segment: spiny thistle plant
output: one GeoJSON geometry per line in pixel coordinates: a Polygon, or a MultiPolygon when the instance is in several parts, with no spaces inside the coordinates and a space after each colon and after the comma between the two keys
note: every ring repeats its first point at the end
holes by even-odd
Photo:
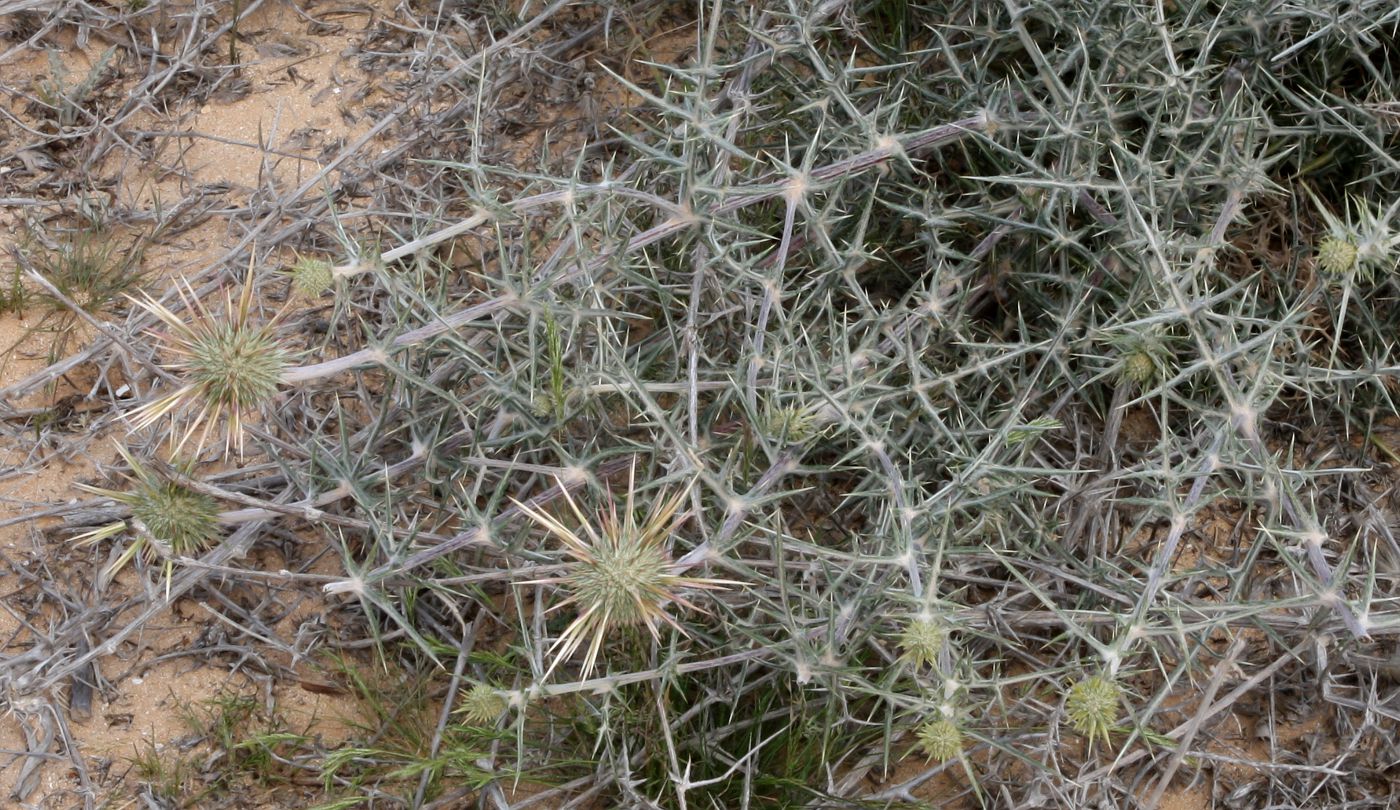
{"type": "Polygon", "coordinates": [[[1097,674],[1078,681],[1070,688],[1065,700],[1065,711],[1071,725],[1091,741],[1101,737],[1108,744],[1110,731],[1117,722],[1121,708],[1122,689],[1116,682],[1105,674],[1097,674]]]}
{"type": "MultiPolygon", "coordinates": [[[[392,159],[327,199],[354,202],[343,218],[289,198],[265,211],[260,233],[351,245],[375,232],[403,241],[372,262],[360,250],[330,272],[338,293],[321,355],[295,367],[231,300],[234,341],[204,318],[183,330],[164,317],[184,392],[144,413],[195,411],[196,424],[286,398],[289,408],[264,408],[268,461],[230,472],[230,485],[271,507],[304,492],[289,514],[339,551],[348,575],[325,590],[358,595],[366,642],[416,668],[463,638],[462,617],[481,616],[498,635],[459,659],[487,683],[466,683],[458,721],[504,722],[498,699],[537,706],[485,772],[476,753],[415,747],[407,765],[484,786],[508,770],[549,774],[614,807],[887,806],[903,788],[870,784],[896,744],[966,765],[974,728],[987,731],[971,784],[1006,805],[1091,791],[1110,804],[1135,804],[1137,785],[1173,783],[1161,766],[1208,753],[1213,722],[1279,684],[1308,684],[1311,636],[1334,638],[1335,676],[1317,702],[1355,745],[1307,747],[1305,767],[1268,770],[1274,795],[1378,796],[1390,787],[1364,753],[1388,750],[1365,713],[1379,676],[1352,665],[1360,646],[1400,625],[1386,545],[1320,530],[1352,523],[1345,504],[1384,503],[1376,450],[1396,412],[1395,137],[1394,0],[1345,3],[895,2],[909,46],[890,58],[866,4],[824,0],[696,5],[694,51],[640,70],[619,52],[597,104],[624,104],[600,149],[539,148],[534,165],[499,166],[496,118],[472,116],[519,87],[520,61],[587,51],[579,41],[611,7],[582,0],[492,52],[446,28],[413,40],[443,51],[397,55],[432,81],[464,52],[482,60],[453,74],[454,126],[390,127],[392,159]],[[674,543],[685,496],[645,484],[594,510],[577,488],[619,474],[638,447],[657,469],[694,471],[706,488],[674,543]],[[1216,640],[1246,637],[1252,660],[1278,662],[1266,681],[1203,701],[1195,684],[1221,660],[1216,640]],[[1134,757],[1090,774],[1056,748],[1066,739],[1115,742],[1130,722],[1134,757]],[[1102,655],[1102,634],[1127,624],[1105,667],[1074,671],[1047,701],[1041,674],[1102,655]],[[1251,516],[1224,554],[1178,553],[1234,513],[1251,516]],[[513,570],[555,564],[529,594],[558,615],[499,592],[513,570]],[[717,557],[743,588],[686,577],[717,557]],[[957,713],[907,714],[941,684],[957,713]],[[714,616],[687,614],[687,593],[714,616]],[[648,654],[610,656],[634,641],[648,654]]],[[[382,777],[333,780],[353,800],[390,801],[401,779],[375,738],[351,758],[382,777]]],[[[254,544],[283,511],[242,508],[254,544]]],[[[326,268],[307,261],[297,295],[322,289],[326,268]]],[[[50,661],[36,680],[48,686],[75,672],[50,661]]],[[[423,805],[428,786],[412,778],[401,804],[423,805]]],[[[319,328],[322,313],[288,307],[289,317],[319,328]]]]}
{"type": "Polygon", "coordinates": [[[275,330],[276,318],[258,325],[252,321],[253,288],[251,267],[236,305],[231,293],[227,294],[223,315],[210,313],[187,287],[181,290],[187,308],[198,316],[189,323],[150,296],[136,302],[166,325],[167,331],[158,336],[166,350],[177,359],[168,367],[186,381],[181,388],[137,409],[131,417],[137,431],[155,424],[168,414],[183,412],[189,424],[175,446],[176,453],[199,430],[198,446],[203,446],[215,424],[225,422],[228,437],[242,453],[242,423],[244,412],[266,405],[278,389],[292,356],[282,346],[275,330]]]}
{"type": "Polygon", "coordinates": [[[455,712],[465,718],[468,723],[475,725],[484,725],[495,722],[507,707],[507,702],[490,684],[478,683],[462,693],[459,704],[455,712]]]}
{"type": "Polygon", "coordinates": [[[167,588],[173,568],[173,558],[199,554],[211,548],[221,537],[218,503],[211,497],[164,477],[137,461],[126,448],[118,445],[116,449],[131,469],[130,489],[114,490],[79,484],[79,488],[125,505],[131,510],[129,520],[111,523],[73,538],[78,545],[89,545],[131,529],[135,535],[131,543],[117,559],[102,572],[102,582],[108,582],[139,553],[144,553],[150,560],[164,559],[167,588]]]}
{"type": "Polygon", "coordinates": [[[560,583],[570,595],[557,607],[576,604],[580,613],[558,638],[550,651],[556,658],[549,671],[571,656],[588,639],[589,643],[581,675],[586,679],[593,670],[604,641],[618,628],[643,625],[659,643],[658,627],[663,623],[686,635],[686,629],[665,611],[669,602],[691,609],[699,609],[680,594],[685,589],[713,590],[738,583],[726,580],[683,576],[667,552],[666,544],[687,517],[679,511],[690,491],[686,486],[667,498],[659,498],[640,523],[636,520],[635,464],[631,467],[622,517],[618,515],[616,499],[609,493],[608,506],[594,526],[565,489],[562,495],[578,525],[574,529],[552,516],[517,502],[521,511],[563,543],[565,552],[574,560],[567,575],[522,584],[560,583]]]}

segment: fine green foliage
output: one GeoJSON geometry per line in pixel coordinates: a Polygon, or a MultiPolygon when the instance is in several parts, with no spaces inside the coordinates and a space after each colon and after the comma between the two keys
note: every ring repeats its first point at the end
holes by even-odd
{"type": "Polygon", "coordinates": [[[49,356],[55,359],[72,346],[74,334],[85,318],[108,319],[125,306],[128,297],[146,284],[146,273],[140,268],[148,236],[129,237],[109,222],[101,207],[84,200],[85,214],[74,227],[46,229],[36,225],[27,227],[15,255],[18,259],[0,282],[0,316],[8,313],[19,316],[26,327],[19,339],[0,348],[0,367],[5,366],[14,350],[27,346],[31,337],[47,335],[49,356]]]}
{"type": "Polygon", "coordinates": [[[27,298],[26,291],[21,281],[20,269],[17,264],[0,286],[0,315],[9,314],[20,314],[24,312],[27,298]]]}
{"type": "Polygon", "coordinates": [[[136,751],[130,762],[143,792],[164,805],[188,807],[236,806],[250,789],[286,789],[298,772],[308,768],[307,762],[322,762],[326,753],[318,749],[311,737],[293,730],[279,713],[266,711],[257,699],[248,695],[226,692],[205,701],[176,708],[190,734],[181,746],[150,743],[136,751]]]}
{"type": "MultiPolygon", "coordinates": [[[[139,265],[142,255],[142,244],[124,244],[118,236],[99,224],[88,224],[68,235],[53,249],[35,250],[32,260],[33,267],[55,286],[58,292],[88,313],[103,313],[123,304],[127,295],[137,289],[145,280],[139,265]]],[[[52,295],[43,295],[47,308],[56,313],[63,313],[67,316],[58,326],[58,330],[69,328],[75,320],[62,301],[52,295]]]]}
{"type": "Polygon", "coordinates": [[[134,776],[142,793],[161,803],[176,803],[192,790],[193,781],[197,775],[197,767],[192,758],[179,753],[161,750],[154,742],[148,741],[145,745],[136,749],[130,759],[134,776]]]}

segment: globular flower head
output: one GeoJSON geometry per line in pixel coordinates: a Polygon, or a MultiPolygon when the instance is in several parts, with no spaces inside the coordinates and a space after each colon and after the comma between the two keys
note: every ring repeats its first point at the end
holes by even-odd
{"type": "Polygon", "coordinates": [[[605,542],[590,549],[590,557],[581,560],[563,581],[577,602],[597,610],[614,625],[622,626],[642,624],[649,619],[655,603],[666,598],[672,583],[669,579],[670,560],[659,544],[632,542],[609,543],[605,542]]]}
{"type": "Polygon", "coordinates": [[[150,426],[171,412],[185,412],[189,426],[175,446],[177,450],[203,425],[204,429],[197,444],[203,444],[214,424],[222,418],[227,424],[229,438],[241,449],[243,413],[266,404],[276,393],[291,357],[281,346],[272,323],[254,324],[251,319],[252,287],[251,274],[236,305],[230,295],[223,316],[215,317],[185,288],[186,307],[197,316],[190,324],[151,297],[137,303],[165,324],[168,330],[161,338],[164,348],[177,359],[168,367],[185,381],[182,388],[135,411],[134,424],[137,430],[150,426]]]}
{"type": "Polygon", "coordinates": [[[1091,740],[1101,737],[1107,742],[1110,730],[1118,720],[1122,693],[1121,687],[1111,677],[1101,674],[1082,679],[1071,687],[1065,700],[1065,712],[1072,726],[1091,740]]]}
{"type": "Polygon", "coordinates": [[[1116,337],[1112,342],[1116,356],[1117,373],[1121,381],[1139,389],[1147,389],[1165,376],[1171,367],[1173,358],[1165,340],[1154,329],[1132,332],[1116,337]]]}
{"type": "Polygon", "coordinates": [[[623,516],[619,517],[614,498],[593,526],[564,488],[563,496],[579,526],[571,529],[556,518],[518,502],[519,509],[563,543],[565,551],[573,560],[564,576],[539,582],[559,583],[570,594],[560,605],[576,604],[579,614],[556,641],[552,652],[559,653],[552,668],[569,657],[588,639],[589,643],[581,677],[587,678],[593,669],[604,640],[618,627],[642,625],[659,641],[658,625],[666,624],[683,633],[685,629],[665,611],[669,602],[691,609],[697,609],[680,594],[683,589],[718,589],[733,582],[683,576],[666,551],[665,543],[686,517],[678,514],[689,489],[682,489],[669,498],[659,499],[639,524],[634,502],[635,466],[629,483],[623,516]]]}
{"type": "Polygon", "coordinates": [[[776,403],[771,403],[763,409],[759,427],[764,436],[772,440],[792,445],[801,445],[819,433],[816,411],[797,405],[780,405],[776,403]]]}
{"type": "Polygon", "coordinates": [[[130,505],[133,521],[138,521],[152,537],[164,544],[175,555],[186,556],[207,550],[218,537],[217,523],[218,505],[212,498],[170,481],[140,482],[135,490],[116,497],[130,505]]]}
{"type": "Polygon", "coordinates": [[[1352,271],[1357,265],[1358,247],[1345,237],[1333,236],[1328,236],[1319,243],[1317,254],[1317,266],[1324,273],[1330,276],[1342,276],[1352,271]]]}
{"type": "Polygon", "coordinates": [[[313,299],[319,297],[332,287],[334,283],[333,267],[330,262],[310,257],[301,257],[288,269],[287,274],[290,279],[293,294],[303,299],[313,299]]]}
{"type": "Polygon", "coordinates": [[[137,553],[144,552],[149,556],[171,557],[190,556],[209,550],[221,537],[218,502],[211,497],[161,475],[137,461],[125,448],[118,446],[118,450],[131,468],[130,487],[124,491],[82,486],[86,490],[126,505],[130,510],[130,521],[113,523],[75,538],[80,544],[93,542],[118,534],[129,527],[136,530],[137,536],[127,551],[103,573],[103,580],[109,580],[137,553]]]}
{"type": "Polygon", "coordinates": [[[964,742],[961,730],[953,720],[948,718],[942,718],[924,723],[917,731],[917,739],[920,746],[928,756],[940,762],[945,762],[962,755],[964,742]]]}
{"type": "Polygon", "coordinates": [[[462,694],[459,707],[456,712],[460,714],[470,723],[476,725],[483,725],[494,722],[508,706],[506,700],[498,694],[497,690],[487,684],[477,684],[462,694]]]}
{"type": "Polygon", "coordinates": [[[1158,371],[1157,365],[1151,354],[1146,351],[1139,349],[1124,356],[1122,360],[1122,376],[1127,380],[1139,386],[1144,386],[1156,376],[1158,371]]]}
{"type": "Polygon", "coordinates": [[[577,402],[580,394],[576,389],[567,389],[558,394],[546,387],[533,396],[530,405],[530,410],[533,415],[541,419],[562,418],[567,415],[567,410],[571,403],[577,402]]]}
{"type": "Polygon", "coordinates": [[[902,657],[915,666],[920,666],[935,663],[946,641],[947,633],[943,625],[932,617],[920,616],[910,620],[900,633],[897,642],[902,652],[902,657]]]}

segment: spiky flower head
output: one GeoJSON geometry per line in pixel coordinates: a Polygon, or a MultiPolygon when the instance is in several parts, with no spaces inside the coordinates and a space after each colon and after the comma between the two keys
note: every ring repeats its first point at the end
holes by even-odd
{"type": "Polygon", "coordinates": [[[567,389],[557,396],[553,390],[545,389],[535,394],[530,403],[530,410],[533,415],[541,419],[552,418],[563,418],[567,413],[567,409],[572,402],[576,402],[582,393],[575,389],[567,389]]]}
{"type": "Polygon", "coordinates": [[[212,315],[187,286],[180,291],[188,310],[197,317],[189,324],[150,296],[137,303],[165,324],[168,331],[160,337],[165,349],[177,359],[168,367],[185,381],[177,391],[143,406],[132,415],[137,430],[153,425],[168,414],[182,411],[189,425],[175,446],[177,451],[203,426],[197,445],[204,444],[213,426],[222,419],[227,425],[228,437],[242,451],[242,414],[267,404],[278,389],[291,358],[276,336],[274,320],[256,325],[251,318],[253,285],[251,271],[236,305],[230,292],[222,317],[212,315]]]}
{"type": "Polygon", "coordinates": [[[472,725],[483,725],[494,722],[508,706],[506,700],[500,696],[495,688],[483,683],[477,684],[462,694],[459,707],[456,712],[460,714],[472,725]]]}
{"type": "Polygon", "coordinates": [[[923,723],[916,735],[919,744],[929,757],[940,762],[945,762],[956,758],[962,754],[964,741],[962,733],[956,722],[948,718],[943,718],[923,723]]]}
{"type": "Polygon", "coordinates": [[[1356,197],[1350,200],[1346,214],[1342,217],[1335,216],[1310,190],[1309,192],[1326,225],[1326,231],[1317,248],[1316,264],[1319,270],[1332,278],[1353,276],[1370,281],[1376,274],[1393,271],[1400,260],[1400,232],[1393,228],[1392,221],[1400,207],[1400,199],[1383,212],[1356,197]]]}
{"type": "Polygon", "coordinates": [[[934,663],[946,642],[947,633],[943,625],[932,617],[920,616],[910,620],[900,633],[897,642],[902,652],[902,657],[916,667],[934,663]]]}
{"type": "Polygon", "coordinates": [[[1116,355],[1117,372],[1120,380],[1139,389],[1147,388],[1164,376],[1172,364],[1172,355],[1164,338],[1155,330],[1134,331],[1115,337],[1111,342],[1116,355]]]}
{"type": "Polygon", "coordinates": [[[1357,246],[1347,239],[1334,236],[1328,236],[1319,243],[1317,254],[1317,266],[1324,273],[1331,276],[1343,276],[1352,271],[1357,265],[1358,251],[1357,246]]]}
{"type": "Polygon", "coordinates": [[[334,282],[333,266],[330,262],[310,257],[298,257],[297,261],[288,269],[287,274],[290,279],[293,294],[304,299],[313,299],[319,297],[333,286],[334,282]]]}
{"type": "Polygon", "coordinates": [[[118,450],[132,470],[127,490],[115,490],[79,485],[82,489],[127,505],[131,511],[129,521],[119,521],[74,538],[80,544],[89,544],[133,528],[136,536],[131,545],[101,576],[107,582],[138,553],[145,553],[149,559],[162,558],[166,560],[168,574],[172,558],[199,554],[211,548],[221,536],[218,503],[213,498],[162,475],[137,461],[124,447],[118,446],[118,450]]]}
{"type": "Polygon", "coordinates": [[[680,595],[684,588],[714,590],[736,582],[682,576],[680,567],[672,561],[664,546],[687,516],[678,513],[690,489],[684,487],[669,498],[659,498],[640,523],[636,520],[635,464],[630,472],[623,516],[618,515],[616,499],[609,495],[607,508],[594,523],[588,520],[564,487],[562,493],[578,528],[571,528],[552,516],[516,501],[521,511],[563,543],[565,553],[573,559],[565,576],[523,584],[560,583],[570,595],[559,606],[577,604],[579,614],[554,643],[551,653],[558,653],[550,669],[572,656],[587,638],[589,643],[582,671],[585,680],[593,670],[604,640],[620,627],[642,625],[659,641],[658,625],[665,624],[684,634],[686,630],[665,611],[670,601],[689,609],[699,609],[680,595]]]}
{"type": "Polygon", "coordinates": [[[1107,742],[1110,730],[1118,720],[1122,693],[1121,687],[1111,678],[1102,673],[1082,679],[1071,687],[1065,701],[1065,710],[1072,726],[1091,740],[1101,737],[1107,742]]]}
{"type": "Polygon", "coordinates": [[[1124,379],[1140,387],[1145,385],[1157,375],[1157,365],[1151,354],[1146,351],[1140,349],[1125,356],[1122,360],[1122,375],[1124,379]]]}
{"type": "Polygon", "coordinates": [[[780,405],[776,403],[769,403],[763,410],[760,429],[765,437],[792,445],[803,444],[818,433],[817,415],[815,411],[798,405],[780,405]]]}

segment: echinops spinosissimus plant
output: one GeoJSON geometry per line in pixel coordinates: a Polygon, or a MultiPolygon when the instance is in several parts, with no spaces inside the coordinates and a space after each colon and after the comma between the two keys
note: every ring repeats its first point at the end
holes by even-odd
{"type": "MultiPolygon", "coordinates": [[[[378,231],[400,245],[368,261],[301,251],[285,310],[265,319],[254,306],[276,277],[260,269],[219,306],[143,304],[161,323],[156,349],[175,381],[146,384],[131,443],[159,435],[177,415],[190,448],[204,448],[216,422],[276,468],[281,501],[227,491],[237,509],[169,498],[205,548],[216,524],[249,528],[288,515],[317,527],[346,569],[324,590],[362,623],[383,659],[439,683],[447,704],[426,743],[347,749],[325,768],[336,799],[414,804],[448,785],[469,784],[508,807],[502,786],[522,777],[618,807],[1123,806],[1208,776],[1248,808],[1323,796],[1340,807],[1377,797],[1393,743],[1369,715],[1389,681],[1357,664],[1397,628],[1395,562],[1384,466],[1395,456],[1397,131],[1393,108],[1399,12],[1392,2],[795,2],[719,3],[691,8],[684,59],[651,61],[645,73],[607,62],[608,80],[634,100],[602,144],[540,147],[537,166],[510,166],[485,147],[422,157],[441,207],[424,209],[425,190],[387,192],[378,231]],[[1322,717],[1344,743],[1240,776],[1228,727],[1287,700],[1293,713],[1322,717]]],[[[152,485],[138,472],[132,491],[106,493],[138,514],[152,485]]],[[[314,236],[323,247],[358,220],[346,214],[314,236]]],[[[466,124],[473,143],[490,143],[489,115],[466,124]]],[[[495,67],[459,79],[486,94],[495,67]]]]}

